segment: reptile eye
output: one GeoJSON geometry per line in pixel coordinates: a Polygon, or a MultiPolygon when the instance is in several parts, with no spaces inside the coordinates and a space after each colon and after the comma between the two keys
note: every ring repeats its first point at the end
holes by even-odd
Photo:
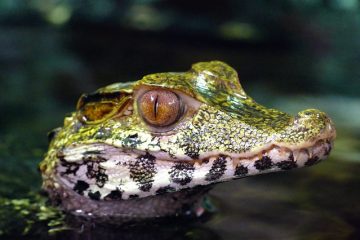
{"type": "Polygon", "coordinates": [[[165,90],[151,90],[144,93],[139,99],[138,104],[138,108],[144,120],[148,123],[154,126],[161,127],[165,127],[170,125],[176,122],[180,116],[182,109],[182,105],[180,99],[177,94],[171,91],[165,90]]]}

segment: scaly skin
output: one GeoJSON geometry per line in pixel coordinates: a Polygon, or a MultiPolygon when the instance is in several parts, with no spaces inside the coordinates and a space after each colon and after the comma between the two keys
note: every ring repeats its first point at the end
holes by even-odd
{"type": "Polygon", "coordinates": [[[148,75],[134,83],[116,83],[101,89],[92,94],[81,96],[78,105],[78,110],[65,119],[63,127],[55,132],[47,154],[40,166],[43,177],[43,188],[48,191],[52,199],[62,201],[62,208],[71,213],[94,218],[146,218],[172,215],[181,211],[185,205],[189,206],[194,205],[207,190],[204,186],[211,184],[263,173],[284,170],[313,165],[328,156],[335,136],[335,128],[325,113],[313,109],[300,112],[294,117],[274,109],[268,109],[258,104],[244,92],[240,84],[236,71],[221,61],[195,63],[190,71],[181,73],[161,73],[148,75]],[[138,105],[139,97],[148,90],[164,90],[175,92],[186,106],[184,112],[174,125],[164,127],[155,127],[147,123],[142,117],[138,105]],[[101,104],[109,101],[116,104],[107,116],[97,117],[93,122],[84,120],[84,106],[90,103],[101,104]],[[188,189],[198,189],[193,192],[188,189]]]}

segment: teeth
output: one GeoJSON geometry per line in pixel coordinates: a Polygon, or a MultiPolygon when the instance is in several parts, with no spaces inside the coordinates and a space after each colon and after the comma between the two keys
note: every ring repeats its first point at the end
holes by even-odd
{"type": "Polygon", "coordinates": [[[321,156],[325,155],[325,146],[322,146],[318,145],[314,147],[313,146],[312,151],[313,155],[317,156],[321,156]]]}
{"type": "Polygon", "coordinates": [[[307,148],[309,149],[305,149],[305,150],[307,153],[309,157],[310,158],[314,157],[313,156],[312,148],[307,148]]]}
{"type": "Polygon", "coordinates": [[[254,165],[256,161],[261,160],[265,155],[271,159],[273,166],[277,166],[277,163],[281,163],[283,161],[289,161],[293,159],[298,167],[304,167],[309,160],[313,161],[312,158],[321,160],[327,157],[332,146],[332,143],[328,141],[320,141],[313,146],[308,148],[291,150],[287,148],[283,147],[273,146],[269,151],[264,151],[252,157],[244,158],[232,158],[233,166],[235,167],[240,165],[247,166],[249,169],[248,175],[258,174],[258,170],[255,169],[254,165]],[[293,158],[290,156],[293,155],[293,158]]]}
{"type": "Polygon", "coordinates": [[[302,163],[306,161],[309,157],[308,151],[306,150],[300,150],[295,154],[294,152],[294,160],[298,163],[302,163]]]}

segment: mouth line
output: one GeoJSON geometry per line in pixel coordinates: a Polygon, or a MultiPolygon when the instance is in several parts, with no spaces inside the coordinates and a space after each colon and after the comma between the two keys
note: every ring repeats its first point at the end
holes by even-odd
{"type": "Polygon", "coordinates": [[[84,153],[82,148],[70,150],[70,155],[65,154],[57,167],[57,182],[61,185],[69,186],[80,194],[87,194],[90,198],[103,199],[114,191],[122,191],[121,199],[129,199],[134,194],[140,197],[156,195],[158,191],[169,188],[175,191],[200,185],[205,185],[271,172],[294,169],[314,165],[327,157],[332,149],[332,139],[322,139],[315,141],[313,145],[307,147],[299,146],[298,148],[290,146],[286,147],[273,144],[255,153],[235,157],[223,153],[213,154],[205,158],[194,160],[170,160],[151,155],[157,153],[125,152],[119,153],[116,148],[107,146],[107,155],[101,152],[105,146],[94,146],[94,148],[84,147],[87,153],[84,153]],[[93,196],[97,191],[99,197],[93,196]]]}
{"type": "MultiPolygon", "coordinates": [[[[68,155],[65,159],[69,162],[74,162],[83,159],[84,155],[95,156],[103,156],[105,160],[113,156],[127,154],[143,155],[148,153],[154,156],[157,161],[163,164],[172,164],[177,163],[202,165],[221,157],[226,158],[230,158],[234,165],[243,162],[256,161],[265,157],[269,157],[273,160],[278,161],[288,159],[295,162],[300,161],[304,161],[305,159],[311,159],[315,157],[319,158],[328,156],[332,148],[333,142],[333,138],[322,138],[312,143],[308,143],[299,145],[290,145],[278,143],[266,145],[254,151],[250,151],[241,153],[235,153],[215,151],[210,152],[203,156],[197,159],[189,159],[173,158],[161,155],[156,152],[149,152],[135,151],[135,152],[127,150],[121,153],[119,153],[116,147],[105,144],[101,147],[107,146],[108,150],[108,156],[103,154],[107,151],[103,149],[99,149],[99,145],[95,146],[95,150],[88,149],[88,146],[83,146],[85,149],[79,151],[79,152],[68,155]]],[[[60,158],[64,157],[63,152],[60,152],[57,157],[60,158]]]]}
{"type": "Polygon", "coordinates": [[[196,164],[200,165],[205,164],[221,156],[226,158],[227,157],[231,158],[235,165],[244,161],[255,161],[263,158],[268,156],[273,159],[279,158],[284,160],[287,155],[287,158],[295,162],[299,161],[304,160],[304,157],[308,159],[318,158],[323,157],[327,157],[332,149],[333,145],[333,140],[330,138],[318,140],[310,146],[306,147],[286,146],[282,146],[277,144],[273,144],[253,153],[246,152],[241,154],[215,153],[215,152],[204,157],[197,159],[188,160],[174,159],[167,159],[157,158],[157,161],[163,162],[196,164]]]}

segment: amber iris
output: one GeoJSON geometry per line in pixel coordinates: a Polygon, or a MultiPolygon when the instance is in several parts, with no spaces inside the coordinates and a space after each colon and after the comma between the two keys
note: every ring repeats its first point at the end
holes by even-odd
{"type": "Polygon", "coordinates": [[[138,105],[139,110],[142,116],[146,122],[154,126],[163,127],[168,126],[176,122],[180,116],[181,110],[181,103],[179,98],[177,94],[171,91],[165,90],[151,90],[146,92],[139,98],[138,105]]]}

